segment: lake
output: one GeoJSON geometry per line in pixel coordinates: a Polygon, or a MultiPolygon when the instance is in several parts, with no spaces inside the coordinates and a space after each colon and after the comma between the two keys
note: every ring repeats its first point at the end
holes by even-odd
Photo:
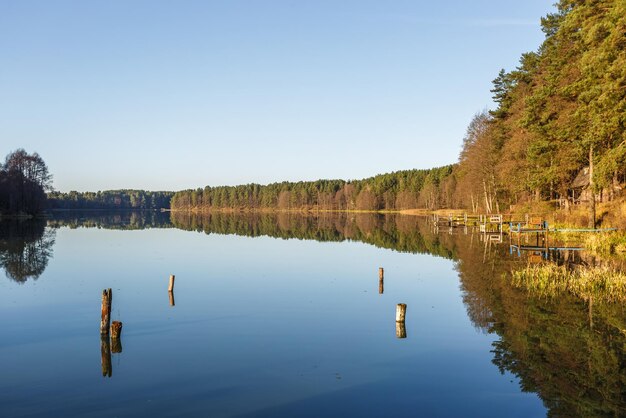
{"type": "MultiPolygon", "coordinates": [[[[395,215],[349,214],[307,216],[295,214],[217,214],[201,216],[161,213],[64,213],[45,220],[0,222],[0,303],[0,416],[105,416],[316,417],[462,416],[505,417],[580,416],[625,416],[626,412],[626,312],[622,305],[589,305],[573,298],[540,299],[510,285],[506,272],[527,264],[538,254],[512,251],[508,238],[487,237],[469,228],[437,229],[428,218],[395,215]],[[112,347],[99,334],[102,290],[113,289],[112,319],[124,322],[120,345],[112,347]],[[395,323],[396,304],[407,304],[405,327],[395,323]],[[177,276],[172,299],[167,291],[170,273],[177,276]],[[384,267],[384,282],[379,284],[379,267],[384,267]]],[[[542,254],[557,263],[589,263],[591,258],[580,252],[542,254]]]]}

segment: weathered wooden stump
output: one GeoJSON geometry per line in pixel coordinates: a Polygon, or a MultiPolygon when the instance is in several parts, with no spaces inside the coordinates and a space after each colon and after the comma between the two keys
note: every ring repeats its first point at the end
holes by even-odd
{"type": "Polygon", "coordinates": [[[106,376],[111,377],[112,375],[111,350],[109,336],[107,335],[101,335],[101,360],[102,376],[106,376]]]}
{"type": "Polygon", "coordinates": [[[112,288],[104,289],[102,295],[101,317],[100,334],[103,335],[109,335],[110,324],[110,320],[112,301],[112,288]]]}
{"type": "Polygon", "coordinates": [[[384,292],[384,270],[381,266],[379,269],[379,294],[383,294],[384,292]]]}
{"type": "Polygon", "coordinates": [[[396,322],[405,322],[406,309],[407,305],[403,303],[399,303],[401,304],[397,304],[396,313],[396,322]]]}
{"type": "Polygon", "coordinates": [[[402,339],[407,337],[405,325],[405,322],[396,322],[396,337],[402,339]]]}
{"type": "Polygon", "coordinates": [[[172,292],[174,291],[175,275],[170,275],[169,283],[168,292],[172,292]]]}

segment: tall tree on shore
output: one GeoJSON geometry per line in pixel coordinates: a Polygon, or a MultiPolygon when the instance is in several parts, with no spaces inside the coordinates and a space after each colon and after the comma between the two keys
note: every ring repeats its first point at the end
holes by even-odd
{"type": "MultiPolygon", "coordinates": [[[[494,80],[492,92],[496,108],[488,113],[491,117],[481,141],[468,134],[475,129],[476,120],[472,121],[460,157],[458,190],[463,193],[465,206],[475,208],[479,190],[490,192],[485,181],[485,171],[495,170],[495,189],[496,202],[513,204],[531,200],[553,200],[567,198],[574,178],[593,161],[593,193],[605,199],[615,197],[620,189],[619,183],[626,179],[626,3],[622,0],[589,1],[561,0],[556,5],[556,11],[543,18],[541,24],[545,39],[536,52],[522,54],[519,67],[509,72],[502,70],[494,80]],[[495,164],[486,154],[496,157],[495,164]]],[[[480,200],[489,211],[489,198],[480,200]]]]}
{"type": "Polygon", "coordinates": [[[0,212],[13,214],[22,213],[33,215],[39,213],[45,208],[46,198],[45,192],[52,189],[52,177],[44,161],[37,153],[29,154],[23,149],[19,149],[7,155],[4,164],[0,165],[0,212]]]}

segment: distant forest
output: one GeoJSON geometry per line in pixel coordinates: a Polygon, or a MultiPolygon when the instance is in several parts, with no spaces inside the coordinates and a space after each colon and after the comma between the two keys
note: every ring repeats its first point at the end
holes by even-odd
{"type": "Polygon", "coordinates": [[[597,199],[610,200],[620,195],[626,178],[626,4],[623,0],[587,1],[561,0],[556,5],[556,11],[541,19],[541,26],[546,38],[536,52],[522,53],[519,66],[513,71],[502,70],[493,82],[492,94],[497,106],[494,110],[478,113],[468,126],[458,164],[434,169],[400,171],[357,181],[327,180],[294,183],[284,182],[264,186],[253,184],[229,187],[209,187],[178,192],[173,197],[171,207],[178,210],[240,209],[253,208],[358,210],[393,210],[413,208],[434,209],[452,207],[487,213],[507,210],[511,205],[532,201],[558,200],[566,204],[581,197],[582,188],[597,199]]]}
{"type": "Polygon", "coordinates": [[[399,171],[394,173],[378,175],[367,179],[354,181],[334,180],[322,180],[307,182],[285,182],[266,185],[251,184],[236,186],[207,187],[201,189],[178,192],[172,197],[171,208],[177,210],[216,209],[257,209],[274,208],[287,210],[306,209],[335,210],[393,210],[426,207],[454,206],[454,178],[451,174],[454,166],[445,166],[432,169],[399,171]]]}
{"type": "Polygon", "coordinates": [[[105,210],[120,209],[151,210],[165,208],[169,208],[173,192],[161,191],[154,192],[141,190],[105,190],[107,191],[89,192],[80,192],[72,191],[65,193],[53,191],[48,193],[48,209],[101,209],[105,210]]]}

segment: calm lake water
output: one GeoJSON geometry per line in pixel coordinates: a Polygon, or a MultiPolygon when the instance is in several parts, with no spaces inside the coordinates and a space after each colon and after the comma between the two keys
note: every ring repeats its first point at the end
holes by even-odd
{"type": "MultiPolygon", "coordinates": [[[[626,416],[626,310],[620,305],[588,305],[567,297],[551,300],[532,298],[522,290],[512,288],[504,273],[529,262],[529,254],[510,251],[508,239],[485,241],[479,232],[435,230],[426,218],[364,214],[306,217],[299,215],[219,215],[196,217],[155,213],[65,214],[44,221],[0,222],[0,267],[7,277],[0,277],[0,416],[106,416],[315,417],[464,416],[497,417],[586,416],[626,416]],[[112,319],[124,322],[120,347],[113,347],[110,359],[99,334],[101,293],[104,288],[113,288],[112,319]],[[405,330],[396,329],[395,312],[397,303],[407,303],[405,330]],[[167,296],[169,274],[176,274],[174,302],[167,296]],[[384,289],[379,289],[378,267],[384,267],[384,289]]],[[[562,263],[590,262],[575,252],[548,256],[562,263]]]]}

